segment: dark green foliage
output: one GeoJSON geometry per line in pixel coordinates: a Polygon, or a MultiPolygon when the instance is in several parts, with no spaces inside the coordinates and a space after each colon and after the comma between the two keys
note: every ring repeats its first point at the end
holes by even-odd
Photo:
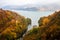
{"type": "Polygon", "coordinates": [[[29,33],[30,35],[34,33],[35,34],[39,33],[38,32],[38,28],[33,28],[33,29],[29,31],[29,33]]]}
{"type": "Polygon", "coordinates": [[[30,25],[31,25],[31,19],[30,18],[26,18],[27,24],[30,25]]]}
{"type": "Polygon", "coordinates": [[[43,19],[46,17],[41,17],[38,21],[39,26],[42,26],[43,24],[43,19]]]}

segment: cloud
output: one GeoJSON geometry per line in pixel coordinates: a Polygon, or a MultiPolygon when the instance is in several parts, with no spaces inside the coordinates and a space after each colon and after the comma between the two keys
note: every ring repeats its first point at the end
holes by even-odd
{"type": "Polygon", "coordinates": [[[19,5],[30,4],[34,4],[38,3],[43,4],[55,3],[59,3],[58,2],[60,3],[60,0],[0,0],[0,6],[4,5],[2,6],[7,5],[19,5]]]}

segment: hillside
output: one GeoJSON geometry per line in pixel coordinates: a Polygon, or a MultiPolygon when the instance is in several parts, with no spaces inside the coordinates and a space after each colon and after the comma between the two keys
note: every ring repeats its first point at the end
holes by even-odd
{"type": "Polygon", "coordinates": [[[28,33],[24,36],[23,40],[60,40],[60,11],[59,11],[57,12],[56,12],[46,17],[41,17],[38,22],[39,24],[40,25],[36,28],[34,28],[27,32],[28,33]]]}
{"type": "Polygon", "coordinates": [[[31,24],[31,19],[28,18],[28,19],[23,16],[19,15],[18,13],[7,10],[0,9],[0,40],[16,40],[23,36],[23,35],[27,30],[29,24],[31,24]],[[30,20],[30,21],[29,22],[29,20],[30,20]]]}

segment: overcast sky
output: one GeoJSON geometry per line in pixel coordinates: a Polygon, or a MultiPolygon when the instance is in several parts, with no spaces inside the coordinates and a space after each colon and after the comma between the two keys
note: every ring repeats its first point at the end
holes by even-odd
{"type": "Polygon", "coordinates": [[[0,0],[0,6],[9,5],[19,5],[30,4],[46,4],[55,3],[59,3],[60,1],[60,0],[0,0]]]}

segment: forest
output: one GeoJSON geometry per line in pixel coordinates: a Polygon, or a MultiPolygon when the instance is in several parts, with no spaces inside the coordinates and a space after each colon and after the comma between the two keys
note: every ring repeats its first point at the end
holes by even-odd
{"type": "Polygon", "coordinates": [[[60,40],[60,11],[57,12],[56,10],[53,14],[47,16],[41,17],[38,21],[38,25],[32,25],[34,26],[31,30],[27,31],[29,24],[30,26],[32,21],[31,18],[25,18],[24,16],[20,15],[17,13],[12,11],[0,9],[0,40],[20,40],[20,38],[23,38],[23,40],[60,40]]]}

